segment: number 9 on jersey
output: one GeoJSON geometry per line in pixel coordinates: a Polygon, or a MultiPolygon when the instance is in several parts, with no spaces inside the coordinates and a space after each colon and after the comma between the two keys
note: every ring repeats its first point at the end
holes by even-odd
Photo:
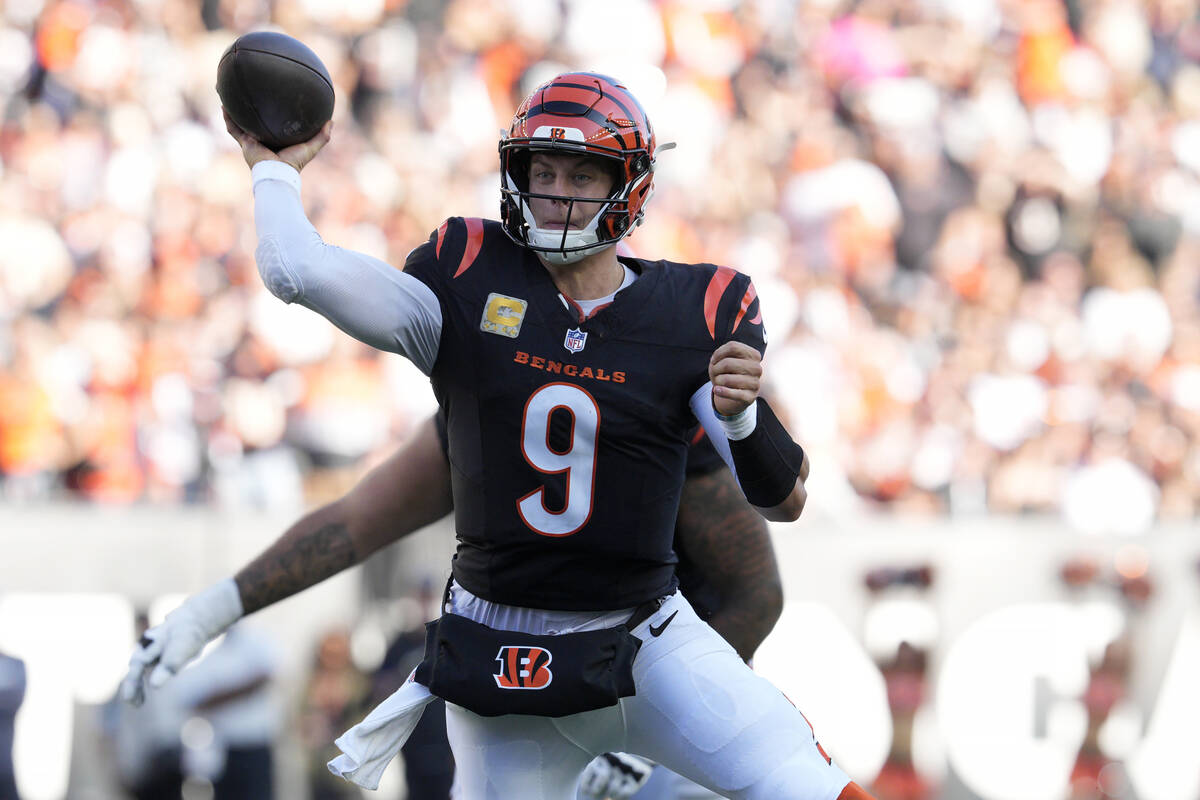
{"type": "Polygon", "coordinates": [[[596,455],[596,445],[600,416],[596,400],[584,389],[570,383],[551,383],[538,388],[526,403],[522,424],[522,451],[527,463],[540,472],[553,475],[563,474],[566,482],[564,506],[560,511],[551,511],[545,504],[546,487],[541,486],[518,500],[518,510],[525,524],[537,533],[548,536],[566,536],[575,533],[586,524],[592,513],[596,455]],[[560,408],[571,415],[569,445],[562,452],[553,448],[549,436],[551,418],[560,408]]]}

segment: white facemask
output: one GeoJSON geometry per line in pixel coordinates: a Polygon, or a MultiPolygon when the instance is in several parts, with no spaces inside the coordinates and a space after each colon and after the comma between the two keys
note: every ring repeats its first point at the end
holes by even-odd
{"type": "Polygon", "coordinates": [[[590,255],[616,243],[614,242],[600,242],[597,231],[599,221],[602,215],[609,207],[608,203],[601,206],[588,224],[582,228],[567,231],[565,236],[561,229],[545,229],[537,227],[534,223],[534,217],[526,201],[522,198],[522,212],[527,225],[527,241],[535,248],[541,257],[551,264],[563,265],[575,263],[590,255]]]}

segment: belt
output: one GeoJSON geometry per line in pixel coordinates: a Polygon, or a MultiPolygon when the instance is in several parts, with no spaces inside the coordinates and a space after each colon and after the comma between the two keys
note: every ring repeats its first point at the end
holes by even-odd
{"type": "Polygon", "coordinates": [[[674,590],[670,593],[647,601],[636,608],[630,618],[624,623],[624,627],[631,631],[654,613],[674,594],[674,590]]]}

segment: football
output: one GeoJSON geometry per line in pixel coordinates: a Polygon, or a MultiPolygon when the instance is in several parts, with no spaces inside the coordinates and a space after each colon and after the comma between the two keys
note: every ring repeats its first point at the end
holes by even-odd
{"type": "Polygon", "coordinates": [[[216,89],[224,107],[235,123],[271,150],[276,151],[311,139],[332,116],[334,105],[334,89],[328,70],[314,52],[299,40],[282,33],[262,31],[242,35],[224,52],[218,65],[216,89]]]}

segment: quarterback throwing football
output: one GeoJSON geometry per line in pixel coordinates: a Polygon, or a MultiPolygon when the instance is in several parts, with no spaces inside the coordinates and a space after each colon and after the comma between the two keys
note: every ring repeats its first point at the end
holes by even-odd
{"type": "Polygon", "coordinates": [[[415,681],[447,699],[447,726],[464,797],[569,800],[581,771],[593,757],[612,750],[639,753],[729,798],[845,800],[870,797],[829,760],[806,720],[772,684],[754,673],[677,591],[672,543],[690,432],[699,420],[733,471],[747,499],[769,520],[796,520],[804,506],[807,459],[759,395],[765,339],[757,294],[748,277],[730,268],[618,257],[615,245],[639,223],[652,191],[657,144],[649,121],[631,92],[610,77],[570,72],[537,88],[520,106],[501,144],[502,221],[450,218],[409,255],[403,273],[376,259],[326,244],[303,213],[299,173],[330,138],[329,125],[312,141],[274,153],[232,127],[253,174],[259,270],[272,294],[315,310],[361,341],[406,356],[429,376],[445,419],[458,544],[441,620],[430,624],[426,654],[415,681]]]}

